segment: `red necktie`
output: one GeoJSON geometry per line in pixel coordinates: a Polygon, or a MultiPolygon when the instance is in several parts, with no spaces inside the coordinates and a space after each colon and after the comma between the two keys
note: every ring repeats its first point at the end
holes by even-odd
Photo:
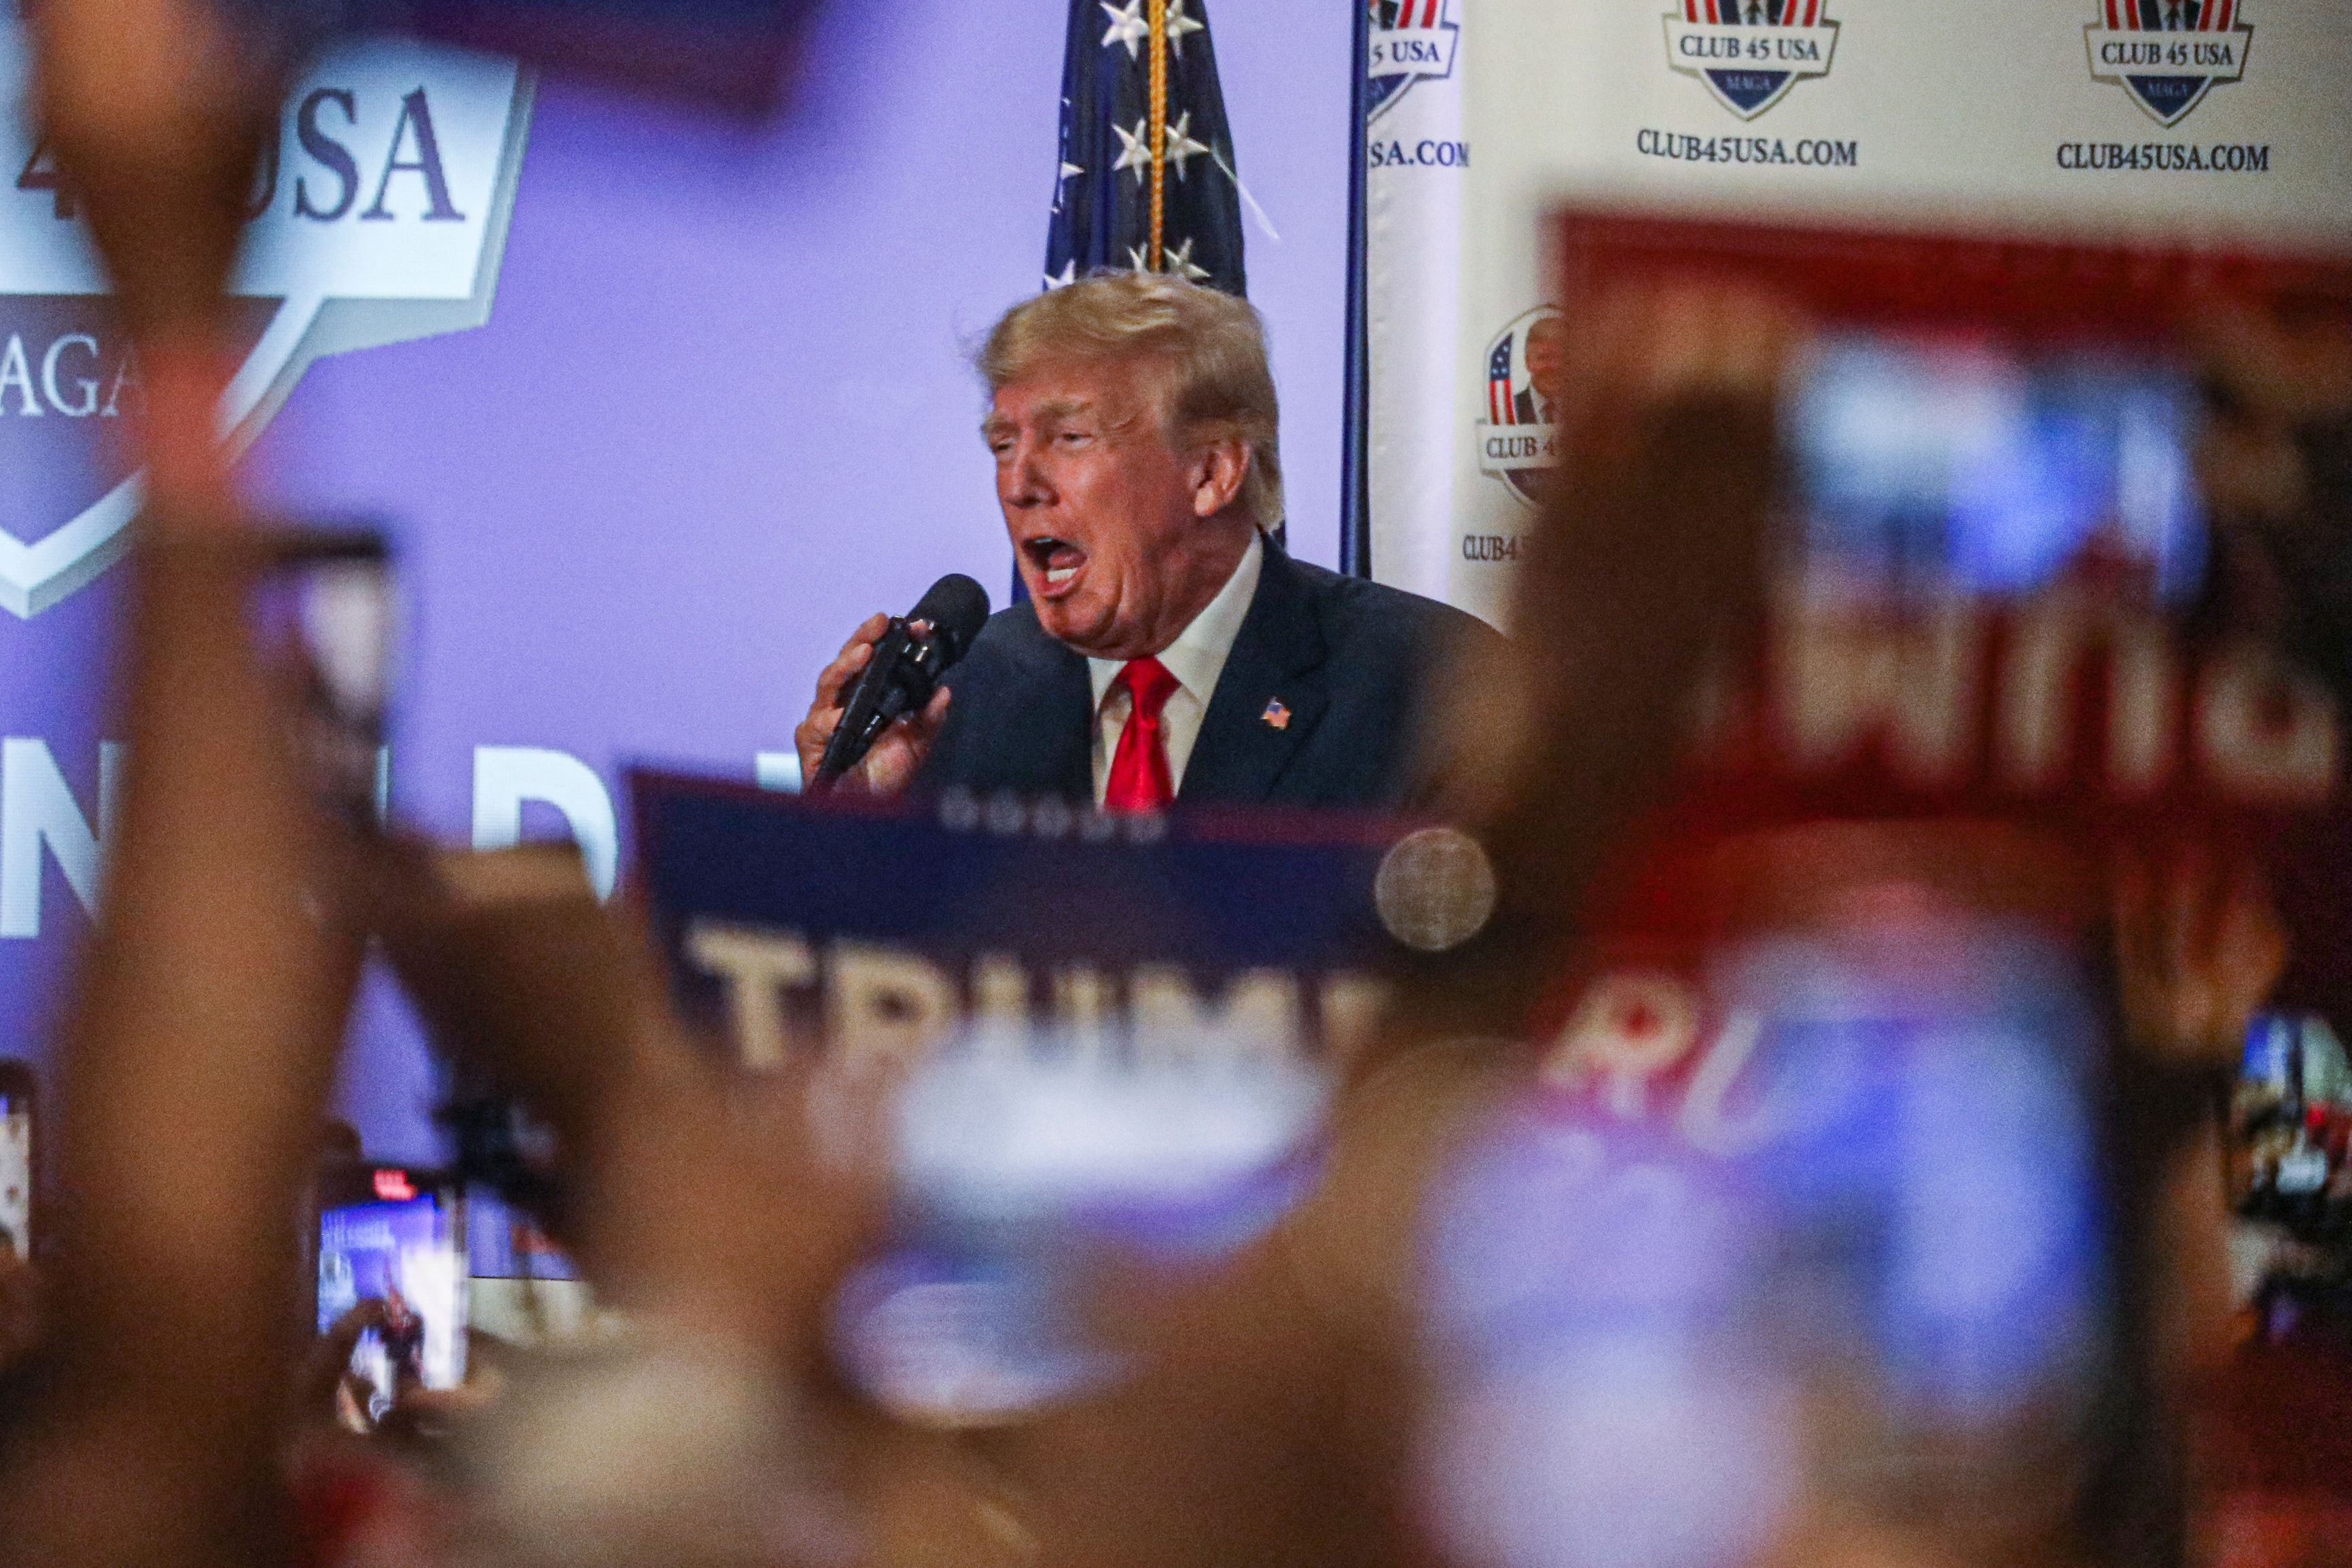
{"type": "Polygon", "coordinates": [[[1118,739],[1107,780],[1103,808],[1113,813],[1150,812],[1163,809],[1172,802],[1175,795],[1160,719],[1166,701],[1180,688],[1177,679],[1154,657],[1128,662],[1115,680],[1129,691],[1131,710],[1118,739]]]}

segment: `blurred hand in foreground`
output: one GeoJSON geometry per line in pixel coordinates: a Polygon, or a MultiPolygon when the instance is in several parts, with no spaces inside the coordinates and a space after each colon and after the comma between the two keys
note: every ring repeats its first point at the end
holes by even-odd
{"type": "Polygon", "coordinates": [[[1449,809],[1482,829],[1501,885],[1492,942],[1464,957],[1462,972],[1407,1000],[1419,1034],[1509,1035],[1522,1027],[1535,979],[1556,957],[1595,871],[1634,812],[1654,800],[1696,718],[1702,675],[1711,659],[1734,666],[1749,653],[1760,620],[1766,533],[1780,479],[1778,397],[1808,326],[1792,304],[1739,282],[1638,279],[1570,302],[1554,407],[1559,450],[1538,533],[1520,571],[1502,667],[1456,682],[1444,746],[1465,761],[1449,809]]]}
{"type": "Polygon", "coordinates": [[[148,528],[205,528],[232,521],[237,514],[215,420],[219,399],[237,368],[227,335],[225,293],[243,232],[244,207],[264,140],[273,129],[293,60],[289,36],[265,24],[260,7],[232,7],[214,0],[46,0],[26,9],[34,48],[38,124],[81,207],[112,283],[112,300],[141,353],[145,396],[141,435],[147,471],[148,528]]]}
{"type": "Polygon", "coordinates": [[[2210,517],[2211,542],[2205,610],[2225,628],[2276,640],[2331,688],[2340,703],[2352,699],[2352,326],[2335,313],[2314,321],[2236,305],[2217,307],[2190,331],[2189,343],[2206,379],[2208,416],[2197,452],[2197,474],[2210,517]]]}
{"type": "Polygon", "coordinates": [[[2114,917],[2118,982],[2125,1020],[2135,1046],[2175,1065],[2231,1068],[2240,1059],[2249,1023],[2285,973],[2288,940],[2261,872],[2252,862],[2221,862],[2192,848],[2159,865],[2128,850],[2119,853],[2114,874],[2114,917]]]}

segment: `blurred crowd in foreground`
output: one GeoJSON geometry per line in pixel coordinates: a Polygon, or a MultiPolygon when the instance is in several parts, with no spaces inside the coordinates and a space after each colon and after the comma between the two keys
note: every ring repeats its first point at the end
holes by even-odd
{"type": "MultiPolygon", "coordinates": [[[[36,1267],[0,1248],[0,1555],[29,1563],[675,1564],[1885,1564],[2347,1561],[2340,1308],[2347,1069],[2326,1025],[2273,1006],[2296,956],[2279,888],[2227,835],[2147,836],[2116,855],[2031,823],[1849,820],[1663,843],[1647,821],[1708,698],[1705,671],[1784,629],[1786,384],[1815,340],[1797,310],[1735,284],[1631,282],[1570,317],[1562,349],[1561,466],[1523,583],[1509,665],[1472,685],[1435,743],[1465,746],[1453,816],[1482,844],[1496,892],[1485,936],[1414,972],[1319,1111],[1311,1183],[1207,1270],[1084,1247],[1066,1300],[1087,1366],[1013,1419],[910,1421],[844,1365],[837,1303],[907,1205],[898,1151],[923,1102],[812,1060],[746,1076],[693,1037],[626,907],[602,908],[560,851],[456,857],[370,824],[301,742],[311,675],[282,663],[255,613],[296,545],[247,514],[212,435],[212,405],[229,372],[214,328],[266,75],[193,5],[46,6],[45,110],[150,363],[149,496],[121,661],[121,731],[131,742],[107,900],[61,1050],[50,1243],[36,1267]],[[612,1321],[553,1350],[476,1334],[462,1381],[436,1388],[419,1280],[314,1313],[322,1124],[353,986],[372,945],[401,973],[472,1100],[528,1113],[509,1191],[612,1321]],[[1782,1064],[1760,1102],[1731,1087],[1768,1040],[1782,1064]]],[[[2186,636],[2254,639],[2340,699],[2350,687],[2352,335],[2216,301],[2193,355],[2204,396],[2198,472],[2211,542],[2197,596],[2159,608],[2186,636]]]]}

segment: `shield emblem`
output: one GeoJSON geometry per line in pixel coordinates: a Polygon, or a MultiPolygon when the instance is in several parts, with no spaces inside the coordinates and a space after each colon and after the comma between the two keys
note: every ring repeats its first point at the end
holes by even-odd
{"type": "Polygon", "coordinates": [[[1454,65],[1460,29],[1445,14],[1453,0],[1365,0],[1370,9],[1371,30],[1367,62],[1365,110],[1367,122],[1376,120],[1418,80],[1450,78],[1454,65]]]}
{"type": "Polygon", "coordinates": [[[1752,120],[1774,106],[1801,80],[1829,74],[1840,26],[1824,14],[1824,0],[1683,0],[1680,8],[1664,15],[1667,57],[1673,69],[1701,80],[1717,101],[1742,120],[1752,120]]]}
{"type": "MultiPolygon", "coordinates": [[[[289,96],[256,183],[249,231],[233,289],[232,341],[243,358],[219,413],[223,442],[240,450],[264,429],[310,364],[321,356],[478,326],[488,319],[528,126],[531,83],[514,62],[443,48],[380,41],[325,55],[289,96]]],[[[122,433],[143,396],[138,363],[109,311],[105,279],[66,188],[28,128],[29,50],[18,24],[0,25],[0,172],[13,183],[0,189],[0,606],[27,619],[88,584],[122,552],[142,494],[122,433]]]]}
{"type": "Polygon", "coordinates": [[[1567,365],[1565,325],[1560,311],[1542,305],[1516,317],[1487,346],[1485,417],[1475,422],[1480,471],[1502,482],[1518,500],[1534,507],[1543,501],[1547,474],[1557,462],[1557,434],[1554,415],[1567,365]]]}
{"type": "Polygon", "coordinates": [[[2238,0],[2103,0],[2103,18],[2084,26],[2085,42],[2093,79],[2121,87],[2139,107],[2161,126],[2171,127],[2191,113],[2214,86],[2242,79],[2253,28],[2241,19],[2238,0]]]}
{"type": "MultiPolygon", "coordinates": [[[[100,294],[0,295],[0,602],[23,617],[56,603],[97,575],[119,554],[140,494],[122,432],[143,410],[144,387],[138,362],[100,294]]],[[[248,360],[283,301],[240,298],[232,315],[233,345],[248,360]]]]}

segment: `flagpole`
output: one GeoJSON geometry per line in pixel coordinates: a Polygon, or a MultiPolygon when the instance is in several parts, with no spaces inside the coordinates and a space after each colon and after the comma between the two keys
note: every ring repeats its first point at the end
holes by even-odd
{"type": "Polygon", "coordinates": [[[1369,385],[1368,342],[1368,237],[1366,130],[1370,0],[1351,0],[1354,11],[1350,96],[1348,258],[1343,409],[1343,461],[1339,550],[1340,570],[1349,575],[1371,576],[1369,494],[1367,488],[1369,385]]]}

